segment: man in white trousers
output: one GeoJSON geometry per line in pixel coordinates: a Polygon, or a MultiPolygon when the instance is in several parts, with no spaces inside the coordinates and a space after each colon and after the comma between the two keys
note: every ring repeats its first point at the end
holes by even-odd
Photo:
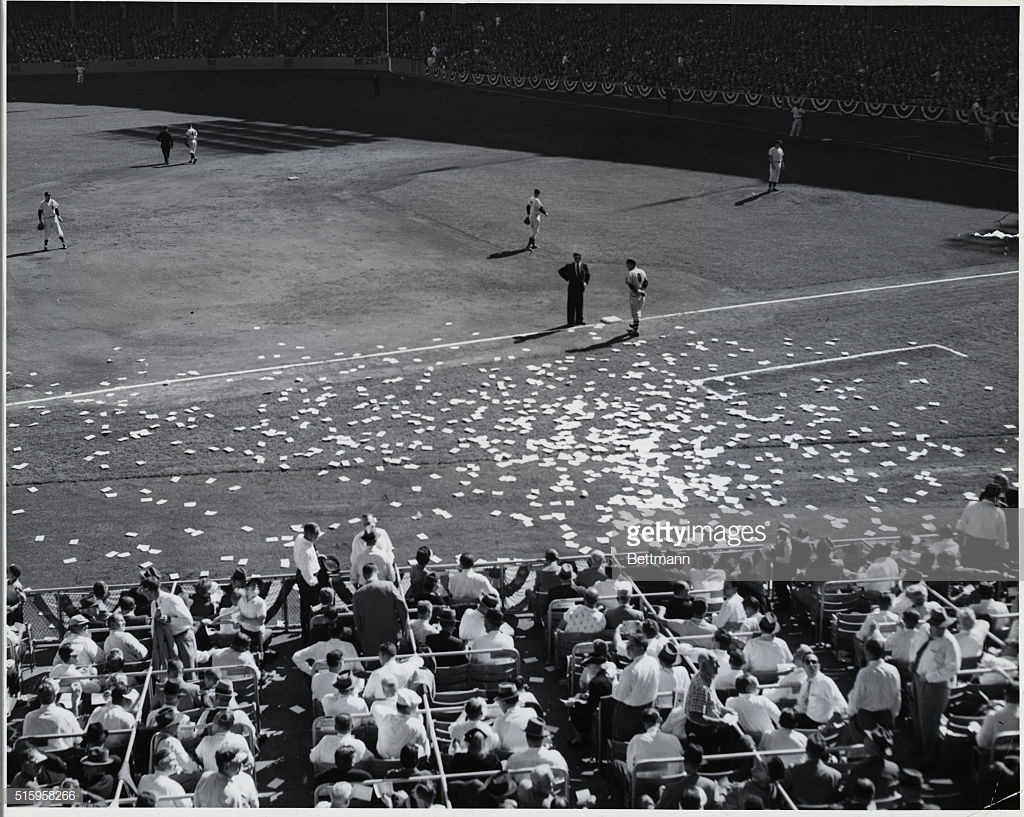
{"type": "Polygon", "coordinates": [[[64,249],[67,247],[63,231],[61,227],[61,221],[58,202],[51,198],[50,192],[45,192],[43,201],[39,205],[38,211],[39,225],[44,231],[44,251],[48,251],[48,243],[51,233],[55,232],[59,238],[64,249]]]}

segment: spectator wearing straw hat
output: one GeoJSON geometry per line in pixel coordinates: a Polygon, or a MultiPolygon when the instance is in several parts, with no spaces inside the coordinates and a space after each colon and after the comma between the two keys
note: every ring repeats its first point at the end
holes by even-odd
{"type": "Polygon", "coordinates": [[[259,795],[254,781],[250,775],[243,770],[251,761],[251,757],[247,749],[231,745],[224,745],[213,754],[214,770],[208,770],[202,777],[197,785],[194,797],[195,808],[259,808],[259,795]]]}
{"type": "Polygon", "coordinates": [[[377,753],[382,758],[398,759],[403,747],[411,743],[416,745],[420,756],[424,757],[429,754],[429,743],[423,722],[417,713],[417,708],[422,700],[418,694],[408,689],[397,690],[394,712],[384,713],[380,720],[378,728],[377,753]]]}
{"type": "Polygon", "coordinates": [[[555,768],[561,768],[568,773],[568,763],[562,754],[558,751],[545,745],[550,733],[544,720],[533,716],[526,725],[525,732],[527,747],[512,753],[507,762],[506,769],[510,772],[532,768],[538,765],[547,764],[555,768]]]}
{"type": "Polygon", "coordinates": [[[80,666],[99,665],[105,662],[105,654],[103,650],[92,638],[88,631],[90,622],[86,617],[80,614],[76,614],[68,621],[68,633],[60,644],[69,644],[74,650],[76,663],[80,666]]]}
{"type": "Polygon", "coordinates": [[[138,785],[139,794],[150,792],[156,798],[159,807],[191,807],[191,799],[187,797],[185,790],[179,782],[171,777],[181,771],[176,761],[173,751],[165,746],[161,746],[153,754],[153,773],[142,775],[138,785]]]}
{"type": "MultiPolygon", "coordinates": [[[[567,562],[559,567],[558,575],[559,583],[548,590],[547,599],[548,609],[553,601],[561,599],[578,599],[582,598],[582,591],[575,585],[573,568],[571,563],[567,562]]],[[[545,619],[547,615],[547,607],[541,613],[545,619]]]]}
{"type": "Polygon", "coordinates": [[[185,749],[179,736],[179,729],[185,722],[185,716],[174,707],[166,706],[156,711],[154,719],[154,725],[158,731],[158,736],[155,748],[166,747],[174,756],[175,762],[183,774],[195,774],[202,769],[185,749]]]}
{"type": "Polygon", "coordinates": [[[498,687],[496,701],[501,711],[500,715],[495,719],[493,727],[500,740],[500,748],[503,752],[511,753],[528,747],[525,731],[528,723],[534,715],[534,710],[522,706],[520,702],[519,691],[515,684],[507,682],[501,682],[498,687]]]}
{"type": "Polygon", "coordinates": [[[200,715],[196,725],[197,732],[201,732],[221,711],[230,710],[234,719],[233,725],[238,728],[244,728],[255,738],[255,727],[245,710],[244,705],[238,702],[235,693],[233,681],[227,678],[220,678],[213,689],[213,696],[208,706],[200,715]]]}
{"type": "Polygon", "coordinates": [[[333,689],[324,695],[320,700],[323,711],[326,716],[334,716],[344,713],[352,715],[366,714],[370,711],[367,702],[360,694],[361,685],[351,672],[343,671],[336,674],[333,684],[333,689]]]}

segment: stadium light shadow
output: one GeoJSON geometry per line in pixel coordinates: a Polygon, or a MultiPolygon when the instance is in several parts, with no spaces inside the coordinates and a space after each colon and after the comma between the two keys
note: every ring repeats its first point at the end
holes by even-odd
{"type": "Polygon", "coordinates": [[[510,257],[527,252],[528,250],[526,247],[517,249],[501,251],[493,253],[487,256],[487,260],[500,259],[510,257]]]}
{"type": "Polygon", "coordinates": [[[755,200],[768,194],[773,191],[769,190],[765,190],[758,193],[752,195],[748,197],[735,202],[735,206],[741,206],[747,203],[755,200]]]}

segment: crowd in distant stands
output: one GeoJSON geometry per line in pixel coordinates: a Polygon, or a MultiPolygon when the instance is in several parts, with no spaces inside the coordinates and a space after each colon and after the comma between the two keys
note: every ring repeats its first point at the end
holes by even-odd
{"type": "Polygon", "coordinates": [[[986,107],[1016,112],[1019,57],[1016,8],[965,8],[833,7],[510,4],[506,5],[398,4],[387,12],[378,4],[342,6],[278,4],[276,10],[256,4],[179,4],[176,23],[168,4],[75,3],[74,25],[64,5],[57,11],[51,4],[21,3],[8,9],[8,59],[15,62],[132,58],[293,56],[304,57],[404,57],[451,70],[553,79],[560,78],[833,99],[946,106],[966,109],[979,99],[986,107]]]}
{"type": "MultiPolygon", "coordinates": [[[[428,807],[439,799],[438,761],[447,776],[452,805],[509,804],[545,808],[594,805],[591,797],[574,803],[559,783],[572,771],[563,752],[574,746],[608,754],[607,777],[622,794],[633,778],[632,802],[654,808],[783,808],[791,800],[804,805],[922,808],[925,782],[947,775],[954,752],[976,753],[975,792],[1008,808],[1019,800],[1019,586],[1016,582],[922,580],[922,570],[1004,562],[1017,532],[1002,508],[1016,507],[1016,491],[1002,475],[928,540],[880,540],[856,557],[800,528],[779,530],[774,541],[743,555],[712,549],[666,590],[626,580],[599,550],[590,551],[584,566],[549,549],[539,561],[502,574],[465,553],[454,568],[441,570],[429,546],[417,549],[411,570],[399,570],[392,537],[367,513],[353,539],[344,583],[315,523],[306,524],[291,548],[302,638],[289,663],[309,678],[309,691],[287,693],[319,717],[308,774],[325,804],[403,805],[428,807]],[[567,729],[557,737],[549,724],[554,704],[541,705],[511,659],[530,634],[515,631],[525,617],[553,646],[555,667],[571,679],[567,729]],[[855,617],[855,632],[832,623],[833,645],[808,646],[824,607],[855,617]],[[635,777],[641,763],[676,759],[684,771],[667,785],[635,777]],[[814,581],[765,582],[769,563],[808,563],[814,581]],[[460,696],[471,676],[492,678],[487,697],[462,695],[454,711],[444,708],[445,691],[460,696]],[[395,783],[372,789],[361,784],[383,778],[395,783]]],[[[260,709],[249,695],[262,684],[271,646],[269,583],[239,567],[227,582],[169,582],[151,565],[119,597],[101,579],[83,596],[60,601],[66,630],[54,656],[8,734],[12,786],[43,789],[73,780],[96,801],[111,798],[132,732],[137,734],[133,768],[138,805],[258,806],[252,763],[260,751],[260,709]],[[151,689],[139,689],[149,667],[156,671],[151,689]]],[[[18,566],[10,565],[7,587],[8,694],[18,691],[27,595],[18,566]]]]}

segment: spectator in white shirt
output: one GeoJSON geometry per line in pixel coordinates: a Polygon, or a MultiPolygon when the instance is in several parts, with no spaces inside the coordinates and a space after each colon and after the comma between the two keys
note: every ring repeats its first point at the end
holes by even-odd
{"type": "Polygon", "coordinates": [[[968,607],[960,609],[957,613],[958,630],[955,637],[960,647],[962,659],[979,659],[984,651],[985,642],[990,629],[990,624],[986,621],[978,621],[972,608],[968,607]]]}
{"type": "MultiPolygon", "coordinates": [[[[797,730],[798,716],[792,708],[783,708],[779,716],[779,728],[764,735],[759,743],[758,748],[763,751],[787,750],[794,749],[804,750],[807,745],[807,737],[797,730]]],[[[780,755],[785,766],[793,766],[801,762],[803,758],[797,753],[780,755]]]]}
{"type": "Polygon", "coordinates": [[[875,547],[870,558],[870,563],[864,566],[858,573],[860,579],[879,579],[879,581],[860,582],[860,587],[870,595],[876,595],[890,592],[894,582],[899,576],[901,571],[892,556],[892,544],[887,542],[879,542],[875,547]]]}
{"type": "Polygon", "coordinates": [[[107,653],[114,649],[120,649],[126,661],[131,662],[143,661],[149,657],[149,650],[133,635],[125,631],[125,619],[121,614],[116,613],[107,618],[107,622],[110,632],[104,642],[103,651],[107,653]]]}
{"type": "Polygon", "coordinates": [[[396,696],[395,710],[382,715],[378,725],[377,753],[381,758],[390,759],[399,758],[402,748],[411,743],[416,745],[420,757],[425,757],[429,752],[429,743],[423,723],[416,711],[421,700],[420,696],[411,690],[399,689],[396,696]]]}
{"type": "Polygon", "coordinates": [[[508,759],[505,769],[510,772],[533,768],[542,764],[547,764],[555,768],[559,768],[568,773],[569,769],[567,761],[560,752],[546,745],[548,734],[546,723],[541,719],[534,717],[528,721],[525,730],[527,747],[514,752],[508,759]]]}
{"type": "Polygon", "coordinates": [[[153,773],[143,775],[139,782],[138,789],[139,794],[150,792],[158,801],[158,806],[164,808],[191,808],[192,800],[188,798],[184,788],[172,775],[178,774],[183,771],[177,762],[173,751],[168,746],[160,746],[153,754],[153,773]]]}
{"type": "Polygon", "coordinates": [[[314,700],[321,700],[327,695],[333,692],[338,675],[343,669],[342,652],[333,650],[326,654],[326,667],[316,671],[311,680],[311,695],[314,700]]]}
{"type": "Polygon", "coordinates": [[[997,628],[1001,625],[1000,617],[1008,616],[1009,610],[1006,604],[995,599],[995,585],[990,582],[981,582],[976,590],[979,601],[969,606],[977,616],[988,616],[991,620],[992,625],[997,628]]]}
{"type": "Polygon", "coordinates": [[[426,647],[426,641],[429,636],[440,632],[440,626],[432,623],[431,619],[433,615],[433,604],[426,600],[417,601],[417,618],[410,622],[410,628],[418,651],[424,651],[426,647]]]}
{"type": "Polygon", "coordinates": [[[632,737],[627,746],[625,766],[630,773],[638,762],[647,759],[656,759],[676,757],[682,757],[682,747],[677,737],[660,730],[662,719],[657,709],[647,708],[640,713],[639,720],[642,731],[632,737]]]}
{"type": "Polygon", "coordinates": [[[357,660],[359,654],[353,643],[343,637],[350,635],[339,621],[335,621],[332,625],[327,638],[295,652],[292,656],[293,663],[301,671],[312,677],[316,662],[325,661],[329,652],[336,651],[342,653],[344,667],[357,672],[363,672],[362,663],[357,660]]]}
{"type": "Polygon", "coordinates": [[[690,685],[690,676],[686,668],[682,666],[682,658],[675,643],[670,641],[663,646],[658,655],[659,665],[659,680],[658,693],[654,706],[660,710],[671,709],[682,704],[685,700],[690,685]]]}
{"type": "MultiPolygon", "coordinates": [[[[1019,718],[1019,685],[1015,683],[1007,687],[1005,703],[1002,707],[991,712],[986,716],[976,737],[977,745],[983,749],[992,749],[998,746],[996,738],[1000,733],[1015,732],[1019,734],[1020,727],[1019,718]]],[[[1007,741],[1008,748],[1012,745],[1012,741],[1007,741]]],[[[1015,742],[1019,746],[1019,735],[1015,742]]]]}
{"type": "Polygon", "coordinates": [[[892,611],[893,597],[890,593],[883,593],[879,599],[877,608],[873,607],[866,617],[855,636],[862,642],[871,637],[877,636],[883,638],[887,637],[887,634],[879,635],[883,628],[891,631],[900,620],[900,616],[892,611]]]}
{"type": "Polygon", "coordinates": [[[716,627],[728,631],[737,631],[746,617],[743,606],[743,599],[739,595],[735,582],[725,581],[723,591],[724,601],[715,618],[714,623],[716,627]]]}
{"type": "MultiPolygon", "coordinates": [[[[37,696],[40,704],[39,708],[29,712],[25,716],[22,733],[23,737],[32,737],[40,735],[67,735],[68,737],[51,738],[46,747],[40,747],[52,752],[58,752],[72,747],[79,742],[79,736],[82,730],[77,718],[73,712],[60,706],[57,702],[58,687],[53,681],[43,680],[37,689],[37,696]]],[[[81,688],[72,687],[72,708],[76,710],[82,694],[81,688]]]]}
{"type": "MultiPolygon", "coordinates": [[[[367,701],[359,694],[361,686],[349,671],[338,672],[333,684],[333,689],[320,700],[322,710],[325,716],[334,716],[344,713],[356,715],[369,713],[367,701]]],[[[397,689],[397,682],[393,682],[392,695],[397,689]]]]}
{"type": "Polygon", "coordinates": [[[312,608],[318,603],[319,597],[321,564],[316,542],[321,536],[321,530],[316,523],[305,523],[303,527],[303,535],[294,539],[292,558],[296,571],[296,583],[299,591],[300,613],[300,620],[303,638],[308,639],[312,608]]]}
{"type": "Polygon", "coordinates": [[[498,688],[496,700],[502,713],[494,720],[493,728],[499,739],[501,750],[511,753],[528,747],[525,731],[528,723],[535,714],[533,710],[520,705],[520,695],[516,685],[508,682],[501,682],[498,688]]]}
{"type": "Polygon", "coordinates": [[[250,638],[242,632],[236,632],[228,647],[214,649],[198,655],[199,662],[205,664],[208,660],[212,667],[226,667],[245,666],[252,669],[258,681],[261,674],[255,658],[250,650],[250,638]]]}
{"type": "MultiPolygon", "coordinates": [[[[486,632],[485,617],[488,609],[498,610],[500,603],[499,598],[496,594],[483,596],[477,608],[465,611],[460,622],[458,636],[464,643],[468,643],[482,636],[486,632]]],[[[512,636],[515,631],[505,622],[500,629],[506,634],[512,636]]]]}
{"type": "Polygon", "coordinates": [[[641,729],[640,713],[652,706],[657,697],[659,686],[660,664],[648,651],[648,640],[642,635],[629,637],[626,648],[631,662],[622,671],[611,696],[616,702],[611,727],[613,739],[628,740],[641,729]]]}
{"type": "Polygon", "coordinates": [[[742,674],[735,681],[737,695],[726,700],[725,706],[736,713],[738,717],[738,725],[757,742],[766,734],[772,732],[779,724],[780,708],[768,698],[759,694],[759,681],[754,675],[742,674]]]}
{"type": "Polygon", "coordinates": [[[773,615],[764,615],[758,623],[759,636],[749,640],[744,646],[743,651],[745,667],[750,671],[756,673],[764,673],[777,672],[780,664],[792,663],[793,657],[787,642],[775,636],[777,621],[773,615]]]}
{"type": "Polygon", "coordinates": [[[999,506],[1000,486],[994,482],[986,486],[978,500],[969,502],[957,523],[956,530],[963,536],[963,546],[961,552],[961,561],[964,567],[982,570],[998,570],[1002,563],[1008,548],[1007,531],[1005,513],[999,506]]]}
{"type": "Polygon", "coordinates": [[[194,628],[194,620],[185,601],[181,597],[162,590],[157,578],[150,576],[142,580],[139,587],[144,596],[152,605],[155,635],[153,660],[155,666],[162,666],[168,658],[177,657],[185,668],[193,668],[197,662],[197,649],[194,628]],[[170,644],[173,640],[173,654],[170,653],[170,644]]]}
{"type": "Polygon", "coordinates": [[[381,666],[371,672],[363,692],[363,697],[370,701],[385,697],[382,690],[381,679],[386,676],[394,678],[400,688],[409,686],[416,671],[423,667],[423,658],[417,655],[409,656],[400,661],[397,657],[397,645],[392,642],[382,642],[378,654],[381,666]]]}
{"type": "Polygon", "coordinates": [[[248,744],[243,736],[232,731],[235,723],[234,713],[230,710],[221,710],[213,721],[212,732],[203,737],[195,750],[195,754],[203,765],[205,771],[217,771],[216,755],[219,749],[229,747],[245,753],[251,758],[248,744]]]}
{"type": "MultiPolygon", "coordinates": [[[[958,559],[960,555],[960,547],[954,537],[954,531],[951,525],[942,525],[938,531],[938,539],[932,542],[928,546],[928,552],[932,558],[932,564],[931,569],[934,570],[938,565],[938,558],[940,554],[947,553],[958,559]]],[[[951,576],[949,578],[955,578],[951,576]]]]}
{"type": "Polygon", "coordinates": [[[488,609],[484,617],[485,633],[470,643],[471,652],[470,657],[471,662],[478,664],[498,663],[506,661],[511,657],[510,651],[515,649],[515,642],[511,636],[502,631],[503,617],[497,609],[488,609]],[[495,653],[483,653],[474,651],[494,648],[495,653]]]}
{"type": "Polygon", "coordinates": [[[949,701],[951,688],[961,667],[960,649],[956,640],[948,630],[948,626],[952,621],[942,610],[932,612],[928,622],[928,631],[918,633],[914,643],[912,668],[916,709],[915,723],[922,748],[922,772],[937,763],[942,747],[941,719],[949,701]]]}
{"type": "Polygon", "coordinates": [[[816,655],[812,654],[804,659],[807,676],[797,696],[796,710],[800,718],[800,728],[815,728],[841,720],[848,713],[848,704],[834,681],[820,671],[820,661],[816,655]]]}
{"type": "Polygon", "coordinates": [[[474,570],[475,558],[472,554],[462,554],[459,558],[459,571],[451,575],[449,582],[449,591],[453,600],[458,601],[478,601],[485,596],[499,596],[486,576],[474,570]]]}
{"type": "Polygon", "coordinates": [[[90,693],[100,692],[100,682],[94,679],[97,673],[96,667],[92,665],[79,666],[75,660],[75,647],[69,643],[63,643],[58,648],[55,663],[48,676],[52,680],[57,682],[66,690],[72,682],[78,682],[83,692],[90,693]]]}
{"type": "Polygon", "coordinates": [[[334,716],[334,734],[325,734],[311,751],[309,757],[311,763],[329,765],[333,764],[337,749],[343,746],[352,746],[355,751],[356,756],[353,761],[354,765],[372,756],[365,743],[352,735],[353,722],[350,714],[344,713],[334,716]]]}
{"type": "Polygon", "coordinates": [[[362,530],[353,538],[350,560],[350,566],[354,566],[361,555],[368,549],[375,549],[384,555],[388,561],[393,561],[393,545],[389,535],[385,529],[378,527],[376,518],[373,514],[367,513],[361,516],[362,530]]]}
{"type": "Polygon", "coordinates": [[[885,646],[879,639],[871,638],[864,645],[865,653],[868,660],[867,666],[859,670],[849,697],[849,710],[859,728],[865,733],[879,726],[892,730],[902,705],[902,686],[898,668],[884,662],[885,646]]]}
{"type": "Polygon", "coordinates": [[[81,666],[98,665],[103,664],[105,659],[105,653],[92,638],[88,631],[89,621],[86,617],[79,614],[72,617],[68,624],[68,633],[61,643],[71,645],[74,649],[76,663],[81,666]]]}
{"type": "Polygon", "coordinates": [[[599,596],[598,591],[589,586],[583,593],[583,601],[567,611],[559,625],[559,629],[568,633],[598,633],[603,631],[606,627],[605,615],[598,605],[599,596]]]}

